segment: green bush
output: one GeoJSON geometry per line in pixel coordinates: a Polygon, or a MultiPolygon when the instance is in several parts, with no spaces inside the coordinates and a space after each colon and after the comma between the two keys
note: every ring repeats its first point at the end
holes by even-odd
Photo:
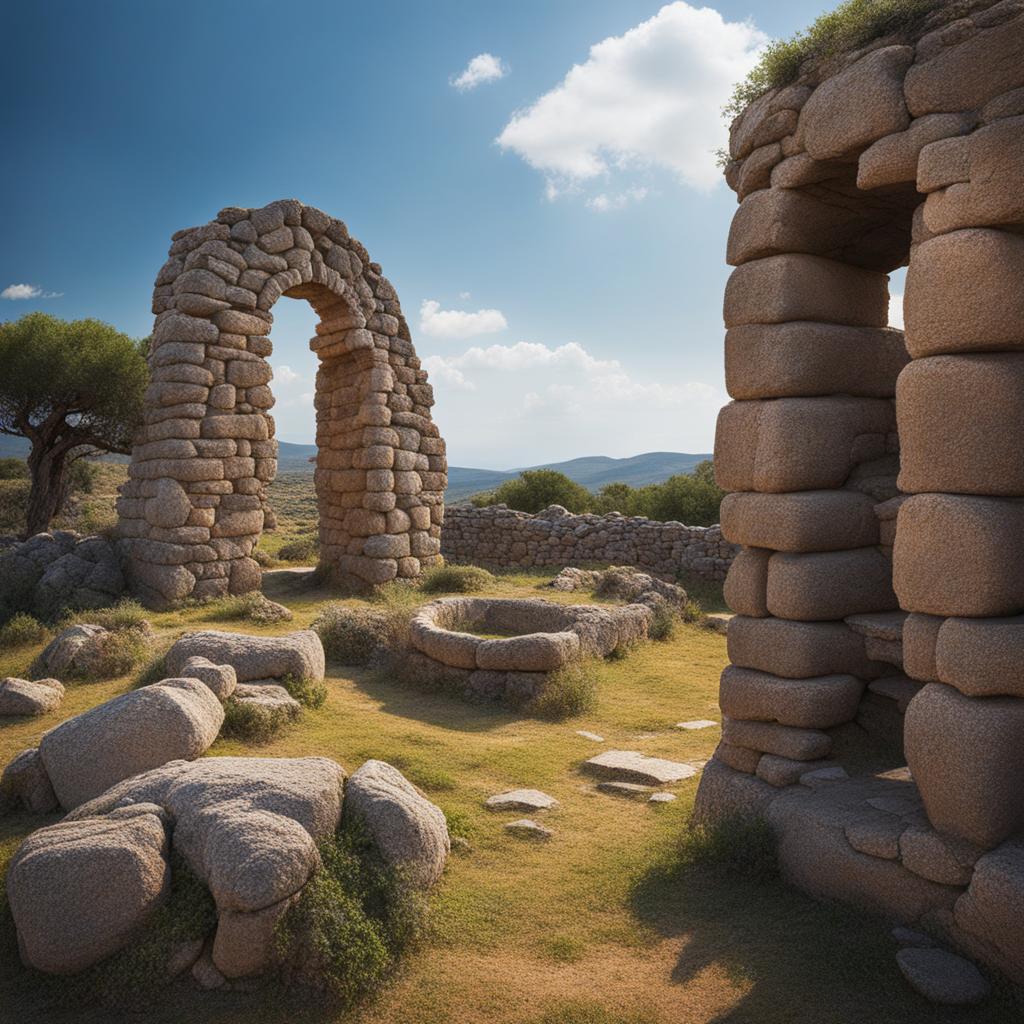
{"type": "Polygon", "coordinates": [[[395,966],[403,950],[420,934],[424,911],[423,899],[401,874],[384,862],[360,823],[348,818],[340,833],[319,845],[321,867],[304,888],[300,897],[279,921],[275,937],[286,975],[326,991],[341,1004],[350,1007],[380,987],[395,966]]]}
{"type": "MultiPolygon", "coordinates": [[[[151,652],[152,636],[148,632],[135,628],[124,628],[99,635],[95,640],[95,647],[90,640],[90,655],[80,671],[74,674],[69,673],[68,677],[84,681],[108,680],[127,674],[140,665],[151,652]]],[[[43,670],[38,658],[31,671],[34,677],[39,677],[43,670]]]]}
{"type": "Polygon", "coordinates": [[[376,608],[354,607],[339,603],[325,605],[311,627],[320,637],[327,658],[345,665],[367,665],[378,659],[390,649],[404,646],[409,617],[408,610],[400,608],[376,608]]]}
{"type": "Polygon", "coordinates": [[[285,561],[308,563],[316,561],[319,554],[319,547],[317,538],[313,536],[302,536],[281,546],[278,552],[278,557],[285,561]]]}
{"type": "Polygon", "coordinates": [[[228,698],[224,705],[224,721],[222,725],[220,735],[254,745],[262,745],[275,738],[293,719],[292,714],[285,708],[270,709],[258,706],[252,703],[228,698]]]}
{"type": "Polygon", "coordinates": [[[27,613],[18,612],[0,628],[0,649],[14,648],[42,642],[48,637],[49,631],[44,625],[27,613]]]}
{"type": "Polygon", "coordinates": [[[931,11],[940,5],[940,0],[847,0],[835,9],[818,17],[807,30],[798,32],[790,39],[772,41],[764,50],[758,63],[742,82],[737,84],[723,114],[731,119],[768,90],[791,83],[798,78],[806,61],[822,59],[858,49],[877,37],[912,29],[931,11]]]}
{"type": "Polygon", "coordinates": [[[588,661],[581,661],[568,664],[550,673],[542,691],[525,705],[523,710],[535,717],[558,721],[578,716],[592,710],[596,703],[597,690],[593,667],[588,661]]]}
{"type": "Polygon", "coordinates": [[[144,633],[149,631],[150,625],[146,617],[147,613],[141,604],[134,599],[123,598],[111,607],[77,612],[62,620],[61,626],[77,623],[87,623],[96,624],[113,631],[136,630],[144,633]]]}
{"type": "Polygon", "coordinates": [[[27,507],[31,484],[29,480],[19,479],[0,480],[0,533],[8,533],[23,534],[25,529],[25,511],[27,507]]]}
{"type": "Polygon", "coordinates": [[[654,605],[652,619],[648,629],[648,638],[657,641],[668,641],[674,637],[679,619],[679,613],[667,601],[661,600],[654,605]]]}
{"type": "Polygon", "coordinates": [[[485,569],[477,566],[465,565],[443,565],[429,570],[424,575],[419,588],[425,593],[472,593],[482,591],[495,582],[495,577],[485,569]]]}
{"type": "Polygon", "coordinates": [[[14,480],[29,479],[29,472],[26,460],[15,458],[0,458],[0,480],[14,480]]]}
{"type": "MultiPolygon", "coordinates": [[[[589,511],[595,497],[585,487],[573,481],[564,474],[554,470],[539,469],[525,471],[517,478],[504,482],[488,496],[487,504],[502,503],[515,510],[531,513],[537,513],[552,505],[560,505],[574,512],[589,511]]],[[[474,499],[474,504],[484,499],[474,499]]]]}
{"type": "Polygon", "coordinates": [[[260,625],[267,625],[292,620],[292,613],[288,608],[270,600],[258,590],[249,593],[221,598],[208,602],[205,606],[205,618],[212,620],[224,620],[233,621],[244,620],[260,625]]]}
{"type": "Polygon", "coordinates": [[[323,683],[304,678],[297,678],[289,675],[281,678],[281,684],[293,698],[306,708],[315,709],[322,707],[326,700],[327,694],[327,686],[323,683]]]}

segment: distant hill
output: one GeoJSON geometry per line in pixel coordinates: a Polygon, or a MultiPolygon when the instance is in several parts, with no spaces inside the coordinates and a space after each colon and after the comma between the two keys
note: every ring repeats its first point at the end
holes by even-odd
{"type": "MultiPolygon", "coordinates": [[[[710,453],[651,452],[620,459],[603,456],[588,456],[560,462],[528,467],[524,469],[552,469],[563,473],[594,492],[609,483],[623,482],[635,487],[663,481],[672,475],[691,472],[698,463],[711,457],[710,453]]],[[[503,482],[517,477],[523,469],[503,471],[451,466],[449,470],[449,485],[445,495],[449,502],[460,501],[480,492],[494,489],[503,482]]],[[[314,465],[308,460],[317,453],[316,445],[282,442],[279,446],[278,472],[283,473],[313,473],[314,465]]],[[[21,438],[0,435],[0,457],[26,457],[29,443],[21,438]]],[[[127,456],[112,455],[105,457],[111,461],[126,462],[127,456]]]]}

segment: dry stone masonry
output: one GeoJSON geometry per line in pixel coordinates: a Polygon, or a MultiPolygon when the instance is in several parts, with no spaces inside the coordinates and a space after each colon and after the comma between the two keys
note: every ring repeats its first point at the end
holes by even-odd
{"type": "Polygon", "coordinates": [[[706,579],[723,580],[737,547],[723,540],[719,526],[694,527],[675,522],[663,522],[613,513],[606,515],[574,515],[555,505],[535,515],[511,510],[502,505],[485,508],[448,507],[441,539],[443,556],[448,559],[498,567],[570,566],[603,563],[635,566],[670,578],[684,571],[706,579]]]}
{"type": "Polygon", "coordinates": [[[766,813],[779,835],[783,869],[800,886],[826,897],[856,900],[907,922],[926,922],[972,953],[1024,979],[1024,845],[1024,544],[1024,472],[1021,457],[1024,394],[1024,4],[981,2],[937,5],[919,29],[805,69],[799,81],[754,100],[733,123],[726,177],[740,199],[726,249],[733,271],[725,291],[727,405],[719,417],[715,456],[718,481],[729,493],[722,506],[722,535],[742,547],[726,579],[726,597],[736,614],[727,633],[730,661],[721,681],[723,740],[702,779],[696,813],[708,819],[739,811],[766,813]],[[898,767],[904,746],[907,768],[847,779],[834,763],[868,732],[887,732],[898,767]],[[906,264],[905,334],[888,326],[888,273],[906,264]]]}
{"type": "Polygon", "coordinates": [[[267,515],[266,488],[277,469],[270,379],[272,308],[281,295],[307,300],[321,318],[310,346],[320,359],[316,390],[318,456],[316,474],[322,559],[340,581],[362,587],[414,576],[438,561],[446,471],[445,444],[431,418],[432,391],[417,356],[394,289],[342,222],[291,198],[258,209],[226,208],[210,224],[177,232],[154,288],[153,311],[156,315],[149,357],[152,379],[146,397],[145,419],[118,504],[119,524],[134,590],[154,606],[258,590],[261,570],[251,556],[267,515]]]}

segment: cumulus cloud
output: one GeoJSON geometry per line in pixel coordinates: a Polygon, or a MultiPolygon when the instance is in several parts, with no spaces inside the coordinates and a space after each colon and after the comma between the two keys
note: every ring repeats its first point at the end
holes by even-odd
{"type": "Polygon", "coordinates": [[[301,375],[294,370],[289,366],[285,364],[277,367],[274,374],[275,380],[281,383],[291,383],[301,379],[301,375]]]}
{"type": "Polygon", "coordinates": [[[710,450],[713,415],[724,399],[718,388],[700,380],[689,380],[681,373],[647,377],[628,369],[617,359],[601,359],[576,341],[554,346],[531,342],[473,346],[454,356],[433,355],[423,360],[438,398],[438,416],[443,418],[453,460],[499,469],[586,454],[628,455],[647,450],[710,450]]]}
{"type": "Polygon", "coordinates": [[[904,328],[904,318],[903,303],[904,297],[902,293],[892,293],[889,299],[888,320],[889,326],[903,330],[904,328]]]}
{"type": "MultiPolygon", "coordinates": [[[[667,169],[683,184],[706,191],[721,178],[714,152],[727,142],[727,130],[720,113],[734,86],[752,68],[768,38],[750,22],[729,22],[711,7],[696,8],[679,0],[662,7],[654,16],[619,36],[610,37],[592,46],[587,61],[572,68],[559,85],[513,116],[496,140],[503,149],[513,151],[545,175],[548,199],[579,190],[582,185],[652,167],[667,169]]],[[[599,211],[613,208],[610,197],[589,204],[599,211]]]]}
{"type": "Polygon", "coordinates": [[[509,71],[501,59],[489,53],[485,52],[473,57],[463,71],[457,76],[453,76],[450,80],[450,84],[459,91],[470,91],[482,84],[498,80],[504,77],[509,71]]]}
{"type": "Polygon", "coordinates": [[[438,301],[429,299],[421,303],[419,328],[422,333],[432,337],[463,339],[501,331],[507,328],[507,320],[498,309],[481,309],[474,312],[459,310],[444,310],[438,301]]]}
{"type": "Polygon", "coordinates": [[[599,212],[607,212],[622,209],[631,204],[643,201],[647,197],[649,190],[645,187],[632,187],[616,194],[600,193],[587,199],[585,204],[590,208],[599,212]]]}
{"type": "Polygon", "coordinates": [[[0,299],[16,301],[40,298],[59,298],[63,293],[55,292],[47,292],[36,286],[28,284],[12,284],[0,291],[0,299]]]}

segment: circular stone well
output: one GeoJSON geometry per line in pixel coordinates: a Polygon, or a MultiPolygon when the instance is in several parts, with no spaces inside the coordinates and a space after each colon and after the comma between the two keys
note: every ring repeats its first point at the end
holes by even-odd
{"type": "Polygon", "coordinates": [[[650,607],[638,603],[616,608],[590,605],[563,605],[538,599],[500,599],[455,597],[439,599],[418,609],[410,624],[410,642],[422,658],[432,663],[452,683],[464,683],[468,695],[519,702],[535,696],[543,689],[549,674],[584,656],[606,656],[618,646],[646,637],[652,614],[650,607]]]}

